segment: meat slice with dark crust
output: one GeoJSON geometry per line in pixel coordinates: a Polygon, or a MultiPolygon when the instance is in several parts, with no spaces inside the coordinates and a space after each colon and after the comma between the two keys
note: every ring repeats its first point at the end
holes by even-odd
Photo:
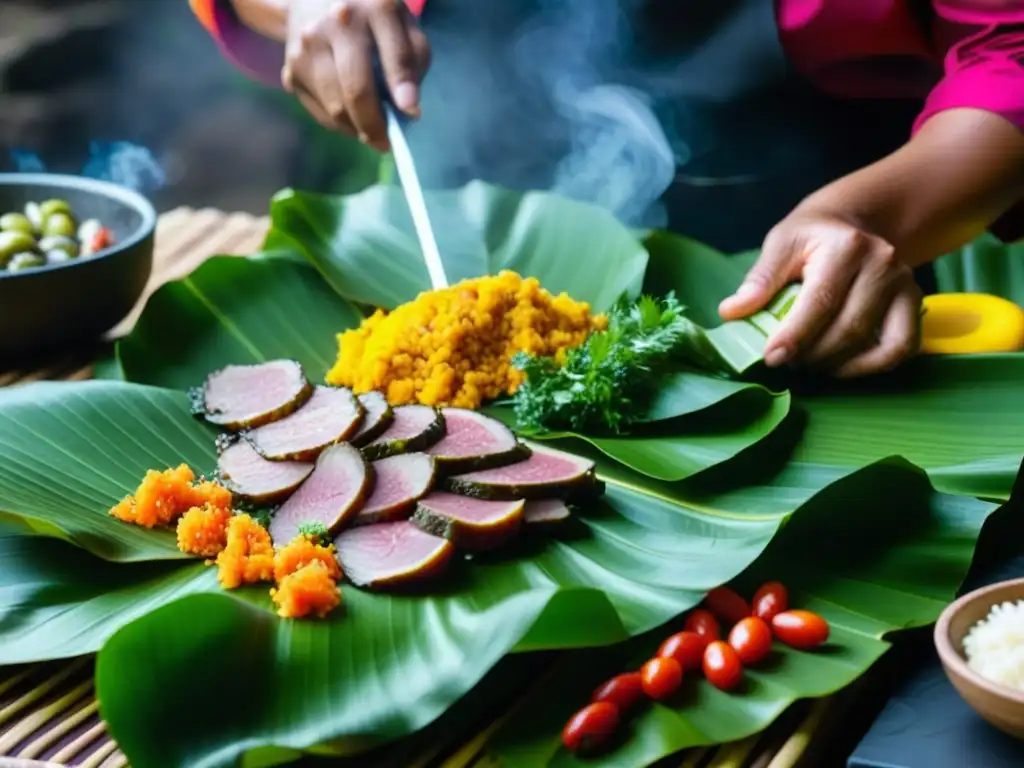
{"type": "Polygon", "coordinates": [[[456,408],[442,408],[441,412],[445,422],[445,436],[425,450],[437,460],[439,471],[445,474],[456,474],[477,470],[504,466],[528,458],[531,451],[520,442],[509,428],[499,421],[474,411],[456,408]]]}
{"type": "Polygon", "coordinates": [[[360,447],[376,439],[390,426],[394,418],[393,410],[381,392],[373,391],[361,394],[357,398],[364,410],[364,417],[359,429],[351,438],[350,442],[355,446],[360,447]]]}
{"type": "Polygon", "coordinates": [[[231,431],[257,427],[287,416],[303,405],[312,395],[313,387],[307,379],[300,364],[290,360],[276,360],[252,365],[229,365],[209,375],[203,386],[190,391],[193,412],[210,422],[231,431]]]}
{"type": "Polygon", "coordinates": [[[355,585],[370,589],[394,588],[422,582],[439,575],[446,569],[456,550],[451,542],[423,531],[408,521],[397,521],[349,529],[335,538],[336,555],[346,577],[355,585]]]}
{"type": "Polygon", "coordinates": [[[218,440],[218,479],[221,484],[241,499],[257,505],[273,504],[292,494],[312,473],[314,464],[306,462],[271,462],[259,455],[249,443],[235,436],[222,435],[218,440]]]}
{"type": "Polygon", "coordinates": [[[424,405],[405,405],[393,409],[393,420],[389,427],[377,438],[362,448],[364,454],[370,461],[402,453],[422,451],[435,443],[443,437],[445,428],[443,417],[439,411],[424,405]]]}
{"type": "Polygon", "coordinates": [[[345,388],[317,386],[309,400],[300,408],[290,415],[266,425],[246,432],[245,437],[263,457],[273,461],[313,461],[327,446],[346,440],[356,433],[363,419],[363,408],[351,391],[345,388]]]}
{"type": "Polygon", "coordinates": [[[594,463],[587,459],[543,446],[531,445],[531,455],[526,460],[506,466],[457,475],[447,478],[442,485],[448,490],[480,498],[509,500],[518,499],[531,500],[549,498],[576,499],[595,495],[601,492],[602,487],[594,475],[594,463]]]}
{"type": "Polygon", "coordinates": [[[276,546],[283,546],[295,537],[304,523],[319,523],[333,534],[343,529],[360,508],[372,489],[373,471],[357,449],[347,443],[340,443],[329,447],[321,453],[309,478],[274,512],[268,529],[276,546]]]}
{"type": "Polygon", "coordinates": [[[408,518],[417,500],[432,491],[435,478],[435,463],[432,457],[423,453],[408,453],[381,459],[371,464],[375,478],[373,491],[351,522],[353,526],[388,522],[408,518]]]}
{"type": "Polygon", "coordinates": [[[524,523],[530,528],[537,528],[556,525],[562,523],[571,518],[572,514],[567,504],[562,499],[539,499],[526,502],[524,509],[524,523]]]}
{"type": "Polygon", "coordinates": [[[459,550],[478,551],[501,547],[518,533],[523,521],[524,501],[489,501],[443,492],[434,492],[418,502],[413,520],[421,529],[452,541],[459,550]]]}

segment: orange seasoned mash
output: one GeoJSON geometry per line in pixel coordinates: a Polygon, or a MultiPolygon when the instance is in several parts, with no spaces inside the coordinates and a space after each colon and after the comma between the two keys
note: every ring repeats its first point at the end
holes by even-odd
{"type": "Polygon", "coordinates": [[[179,520],[177,526],[177,538],[178,548],[183,552],[203,557],[216,557],[227,545],[227,526],[233,512],[229,509],[206,504],[190,508],[179,520]]]}
{"type": "Polygon", "coordinates": [[[237,514],[228,521],[226,533],[226,546],[217,556],[218,580],[225,589],[233,589],[245,584],[250,584],[272,580],[274,573],[274,551],[269,532],[248,514],[237,514]]]}
{"type": "Polygon", "coordinates": [[[308,564],[315,561],[322,563],[334,580],[340,579],[342,575],[340,566],[335,557],[333,544],[325,546],[316,543],[306,536],[299,535],[289,543],[276,551],[274,561],[274,578],[279,583],[286,577],[308,564]]]}
{"type": "Polygon", "coordinates": [[[148,528],[171,525],[190,509],[206,505],[218,509],[229,510],[232,502],[231,492],[217,484],[203,479],[197,483],[193,472],[185,463],[175,468],[164,470],[149,470],[133,495],[127,496],[110,510],[111,515],[124,522],[136,524],[148,528]]]}
{"type": "Polygon", "coordinates": [[[508,270],[497,275],[466,280],[449,288],[421,293],[417,298],[387,313],[379,310],[357,328],[338,335],[339,353],[335,366],[327,373],[327,383],[349,387],[359,394],[372,390],[382,391],[392,405],[419,403],[434,406],[479,407],[484,401],[515,393],[524,375],[510,364],[513,354],[522,351],[531,355],[561,357],[565,350],[582,344],[591,332],[606,327],[605,315],[591,315],[589,305],[562,294],[553,297],[533,278],[524,278],[508,270]]]}
{"type": "Polygon", "coordinates": [[[341,602],[341,593],[328,567],[318,558],[302,566],[292,573],[286,575],[270,593],[272,601],[278,606],[277,614],[284,618],[302,618],[311,615],[323,618],[341,602]]]}

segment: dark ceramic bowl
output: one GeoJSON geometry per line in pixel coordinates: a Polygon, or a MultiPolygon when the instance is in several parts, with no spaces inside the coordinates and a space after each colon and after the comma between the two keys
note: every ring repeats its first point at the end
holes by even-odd
{"type": "Polygon", "coordinates": [[[64,264],[47,266],[10,273],[0,270],[0,370],[16,363],[96,340],[128,315],[142,294],[151,273],[157,215],[152,205],[140,194],[111,183],[82,177],[48,174],[0,174],[0,212],[21,211],[27,202],[58,198],[66,200],[80,219],[97,218],[113,232],[115,245],[91,257],[72,260],[64,264]]]}

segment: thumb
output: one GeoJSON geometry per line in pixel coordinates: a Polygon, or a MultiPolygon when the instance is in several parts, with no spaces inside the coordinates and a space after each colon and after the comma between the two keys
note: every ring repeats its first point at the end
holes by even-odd
{"type": "Polygon", "coordinates": [[[732,295],[722,301],[719,306],[719,315],[726,321],[744,318],[764,308],[791,279],[794,250],[788,240],[780,243],[777,238],[769,237],[765,242],[758,260],[745,276],[742,283],[732,295]]]}

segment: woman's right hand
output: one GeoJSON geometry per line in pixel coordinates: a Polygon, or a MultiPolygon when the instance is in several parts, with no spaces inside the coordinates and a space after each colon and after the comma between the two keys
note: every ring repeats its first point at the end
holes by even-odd
{"type": "Polygon", "coordinates": [[[282,73],[282,83],[322,125],[358,136],[361,141],[381,151],[387,151],[389,146],[380,95],[374,78],[373,55],[376,50],[394,104],[409,116],[419,117],[419,83],[429,66],[430,52],[428,41],[402,0],[290,0],[285,64],[282,73]]]}

